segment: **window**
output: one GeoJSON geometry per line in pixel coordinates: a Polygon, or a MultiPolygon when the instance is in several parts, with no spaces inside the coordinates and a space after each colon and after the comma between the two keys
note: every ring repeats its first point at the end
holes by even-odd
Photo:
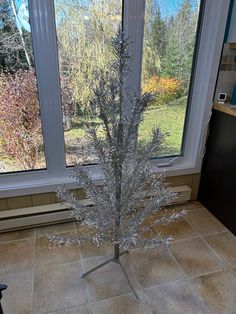
{"type": "MultiPolygon", "coordinates": [[[[167,175],[189,174],[200,171],[202,153],[211,107],[227,17],[229,4],[229,0],[212,1],[208,0],[199,1],[195,0],[162,1],[140,0],[107,1],[99,0],[88,1],[70,0],[29,0],[29,11],[33,44],[34,60],[37,78],[41,120],[44,140],[39,146],[39,151],[42,157],[44,148],[47,168],[39,170],[43,166],[43,162],[32,171],[26,171],[18,173],[1,173],[1,196],[12,196],[21,194],[54,191],[59,184],[64,183],[73,185],[73,180],[68,177],[71,171],[67,166],[74,163],[73,150],[77,140],[82,141],[80,125],[83,121],[80,110],[86,107],[86,101],[82,104],[79,86],[87,74],[93,76],[94,67],[93,58],[100,56],[99,64],[105,65],[104,55],[96,54],[101,52],[107,56],[106,42],[114,34],[118,24],[122,18],[124,30],[132,43],[130,49],[132,57],[130,76],[127,81],[128,86],[133,90],[145,89],[152,82],[168,92],[160,94],[165,101],[170,102],[161,118],[163,125],[171,122],[173,129],[161,155],[167,158],[152,160],[154,172],[164,162],[171,166],[166,169],[167,175]],[[160,50],[157,55],[161,62],[154,67],[147,67],[147,55],[156,51],[149,48],[150,43],[147,39],[151,31],[150,27],[158,14],[162,17],[158,29],[174,28],[174,23],[178,24],[180,33],[186,35],[189,26],[193,30],[191,40],[185,36],[187,41],[181,56],[187,57],[186,64],[169,62],[164,57],[160,50]],[[199,24],[199,33],[196,52],[194,60],[193,54],[199,5],[203,8],[199,24]],[[184,4],[189,4],[188,13],[194,23],[182,22],[184,4]],[[90,61],[88,66],[75,59],[84,53],[90,61]],[[167,77],[174,85],[173,93],[166,86],[167,77]],[[182,106],[179,123],[176,122],[176,109],[182,106]],[[174,155],[180,156],[174,164],[168,163],[174,155]],[[148,13],[152,3],[157,5],[148,13]],[[191,76],[191,66],[194,61],[194,70],[191,76]],[[188,70],[181,71],[186,65],[188,70]],[[83,45],[83,51],[79,51],[83,45]],[[177,103],[183,101],[182,105],[177,103]]],[[[152,119],[145,117],[147,135],[150,130],[151,121],[154,125],[159,116],[154,103],[154,108],[150,108],[149,113],[152,119]]],[[[176,38],[171,39],[166,35],[165,57],[173,57],[171,45],[175,44],[176,38]]],[[[86,166],[96,179],[101,178],[98,165],[86,166]]],[[[79,155],[83,156],[83,144],[79,143],[79,155]]],[[[159,97],[160,111],[164,108],[159,97]]],[[[83,96],[89,97],[89,88],[83,96]]],[[[160,30],[154,36],[162,34],[160,30]]],[[[16,0],[17,4],[25,2],[16,0]]],[[[142,142],[142,131],[139,138],[142,142]]],[[[28,62],[25,57],[24,66],[28,62]]],[[[180,62],[185,61],[178,57],[180,62]]]]}
{"type": "Polygon", "coordinates": [[[184,0],[180,1],[166,0],[160,0],[154,1],[150,0],[146,2],[144,32],[143,58],[142,67],[142,87],[145,92],[154,92],[158,94],[156,99],[150,107],[145,116],[144,122],[140,131],[140,137],[141,141],[147,140],[150,136],[152,127],[159,127],[163,132],[168,134],[161,150],[158,156],[177,156],[182,154],[183,150],[184,125],[187,107],[194,52],[200,8],[200,0],[184,0]]]}
{"type": "MultiPolygon", "coordinates": [[[[81,126],[86,122],[85,116],[88,104],[91,98],[90,85],[96,83],[96,74],[99,69],[105,70],[112,58],[112,56],[109,45],[111,39],[115,34],[122,19],[122,0],[116,0],[76,1],[54,0],[55,5],[58,45],[62,106],[66,155],[66,165],[72,165],[77,162],[90,163],[95,161],[95,157],[89,143],[81,126]]],[[[99,121],[94,121],[94,123],[99,123],[99,121]]]]}
{"type": "Polygon", "coordinates": [[[35,73],[33,52],[31,42],[31,32],[29,20],[28,4],[26,0],[7,0],[1,1],[0,8],[0,109],[1,113],[0,120],[0,173],[45,168],[46,168],[43,141],[36,78],[35,73]]]}

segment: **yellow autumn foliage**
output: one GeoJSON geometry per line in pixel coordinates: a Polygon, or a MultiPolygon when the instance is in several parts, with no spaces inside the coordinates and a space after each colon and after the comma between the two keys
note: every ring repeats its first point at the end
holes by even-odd
{"type": "Polygon", "coordinates": [[[162,105],[167,104],[175,99],[179,98],[182,94],[183,92],[183,88],[182,83],[178,80],[174,78],[164,77],[152,76],[152,77],[145,81],[143,85],[143,92],[155,93],[158,94],[157,99],[155,103],[157,102],[158,105],[162,105]]]}

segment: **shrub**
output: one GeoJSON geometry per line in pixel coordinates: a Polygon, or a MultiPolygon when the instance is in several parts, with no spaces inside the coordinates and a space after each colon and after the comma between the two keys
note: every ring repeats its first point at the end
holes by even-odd
{"type": "Polygon", "coordinates": [[[0,109],[1,113],[0,120],[0,139],[2,150],[5,156],[10,158],[25,169],[34,169],[36,165],[40,145],[42,141],[41,127],[38,98],[36,83],[36,79],[34,71],[28,70],[20,70],[13,74],[0,73],[0,109]]]}
{"type": "Polygon", "coordinates": [[[167,104],[176,99],[182,96],[183,91],[183,87],[181,82],[179,80],[172,78],[164,77],[152,76],[152,77],[146,80],[143,87],[143,92],[155,93],[159,94],[158,95],[155,102],[154,100],[154,104],[163,105],[167,104]]]}

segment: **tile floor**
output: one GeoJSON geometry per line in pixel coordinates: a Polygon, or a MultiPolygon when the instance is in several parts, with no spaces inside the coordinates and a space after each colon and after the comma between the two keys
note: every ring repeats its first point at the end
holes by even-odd
{"type": "Polygon", "coordinates": [[[112,254],[112,248],[108,246],[98,249],[90,246],[79,248],[73,247],[65,248],[49,249],[46,235],[51,233],[55,230],[64,234],[77,232],[77,226],[73,223],[69,223],[9,233],[0,234],[0,282],[8,284],[8,289],[3,292],[2,305],[6,314],[76,314],[102,313],[107,314],[139,314],[154,313],[167,314],[178,313],[183,314],[208,313],[221,314],[236,313],[236,238],[198,202],[193,202],[186,205],[177,205],[176,210],[184,208],[190,209],[184,219],[160,229],[163,235],[170,234],[175,238],[168,250],[160,252],[147,251],[143,252],[136,250],[122,257],[123,263],[141,300],[137,302],[132,293],[124,275],[117,264],[113,263],[90,275],[85,279],[80,278],[80,273],[99,263],[112,254]]]}

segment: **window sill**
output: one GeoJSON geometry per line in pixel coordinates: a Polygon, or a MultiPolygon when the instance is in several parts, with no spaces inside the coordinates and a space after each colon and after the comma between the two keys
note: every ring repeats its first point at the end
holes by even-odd
{"type": "MultiPolygon", "coordinates": [[[[67,174],[63,176],[59,177],[51,178],[40,178],[38,179],[21,181],[13,183],[3,184],[0,187],[0,198],[9,197],[14,197],[19,196],[36,194],[54,192],[57,190],[60,185],[67,185],[65,186],[72,189],[81,187],[70,177],[71,169],[67,169],[67,174]]],[[[179,176],[184,175],[199,173],[200,172],[200,168],[186,161],[179,163],[174,164],[168,167],[157,167],[157,162],[156,160],[152,162],[151,168],[153,173],[164,171],[167,177],[179,176]]],[[[97,181],[102,180],[102,176],[99,171],[97,166],[91,166],[91,170],[93,179],[97,181]]]]}

